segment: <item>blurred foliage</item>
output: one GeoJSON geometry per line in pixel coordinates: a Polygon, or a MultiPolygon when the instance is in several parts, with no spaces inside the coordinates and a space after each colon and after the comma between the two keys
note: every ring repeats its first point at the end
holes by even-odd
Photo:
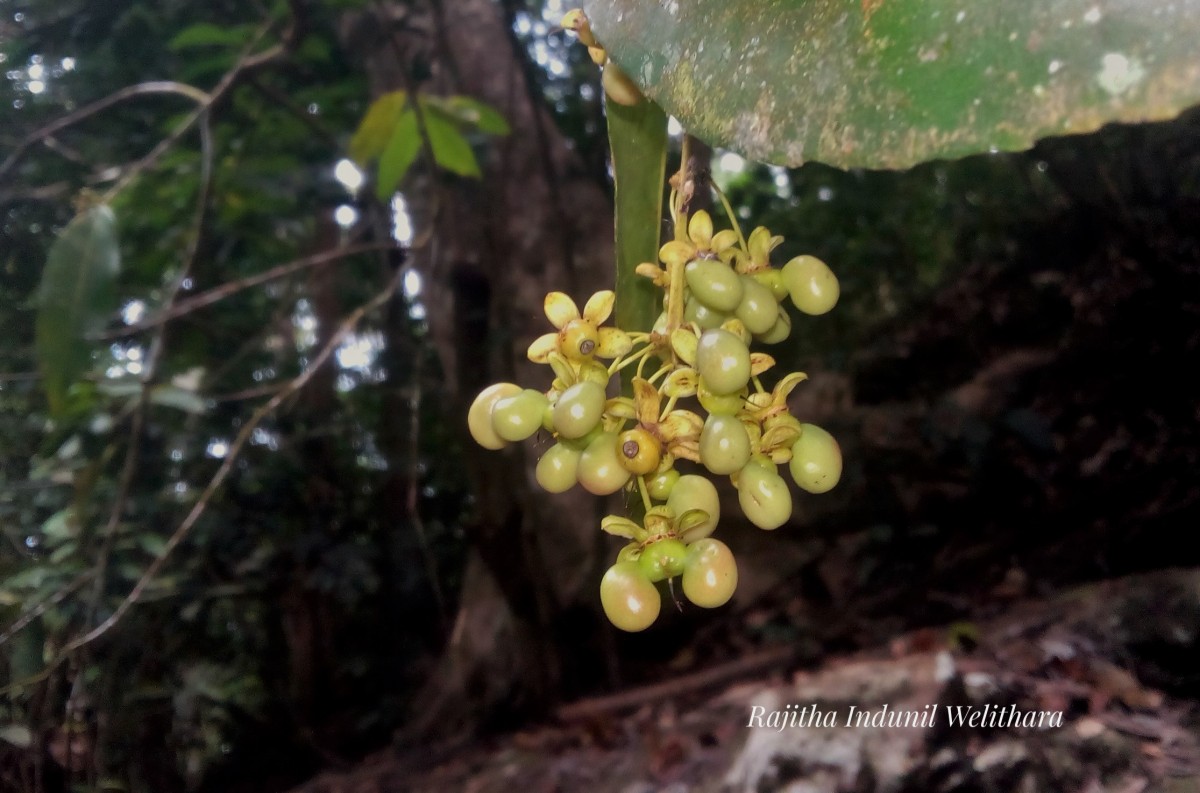
{"type": "MultiPolygon", "coordinates": [[[[77,194],[110,188],[118,170],[144,156],[193,110],[180,96],[143,96],[104,111],[30,149],[0,187],[0,504],[0,631],[42,603],[46,609],[0,647],[0,788],[18,790],[31,761],[45,769],[44,789],[232,790],[231,783],[288,769],[278,788],[312,771],[319,753],[353,755],[387,740],[444,642],[465,552],[462,527],[471,509],[457,422],[449,415],[418,289],[409,289],[360,327],[330,371],[258,428],[225,486],[180,551],[118,627],[39,678],[67,641],[109,616],[155,557],[218,466],[255,404],[302,371],[336,319],[377,292],[403,262],[365,254],[249,289],[169,323],[146,399],[134,478],[110,539],[104,531],[117,501],[155,331],[129,328],[164,308],[177,286],[183,299],[321,249],[366,228],[390,228],[393,210],[367,195],[352,198],[332,174],[370,106],[365,77],[337,39],[339,20],[365,3],[343,0],[308,5],[302,41],[277,65],[248,75],[212,112],[213,187],[201,237],[194,235],[204,158],[194,130],[112,201],[123,264],[115,285],[120,307],[90,339],[90,354],[53,419],[36,362],[35,317],[44,265],[73,217],[77,194]],[[341,206],[363,218],[353,230],[339,228],[330,217],[341,206]],[[181,271],[193,246],[196,264],[181,271]]],[[[983,156],[901,172],[841,171],[823,166],[723,168],[719,151],[712,170],[741,214],[787,238],[775,261],[810,252],[831,263],[842,282],[842,305],[818,323],[796,315],[792,364],[848,368],[852,352],[923,306],[937,287],[975,261],[1009,261],[1025,228],[1071,202],[1093,202],[1117,218],[1168,194],[1200,200],[1200,158],[1187,153],[1200,138],[1133,127],[1081,141],[1051,142],[1026,155],[983,156]],[[1161,162],[1121,159],[1156,147],[1177,146],[1172,162],[1190,164],[1164,173],[1161,162]]],[[[283,3],[0,0],[0,50],[8,77],[0,86],[0,151],[9,151],[40,126],[133,83],[174,78],[210,90],[250,46],[258,53],[281,40],[291,10],[283,3]]],[[[577,166],[606,180],[606,150],[596,70],[583,49],[550,28],[563,8],[504,0],[514,46],[527,55],[525,73],[578,153],[577,166]]],[[[478,107],[481,131],[500,132],[498,122],[478,107]]],[[[440,100],[467,109],[469,98],[440,100]]]]}

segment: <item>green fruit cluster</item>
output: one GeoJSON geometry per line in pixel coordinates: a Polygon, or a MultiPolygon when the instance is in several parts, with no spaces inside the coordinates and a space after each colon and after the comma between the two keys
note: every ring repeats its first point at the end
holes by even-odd
{"type": "Polygon", "coordinates": [[[581,312],[571,298],[555,291],[546,296],[545,313],[556,330],[532,342],[527,357],[552,368],[555,377],[545,393],[502,382],[481,391],[467,417],[472,435],[485,448],[496,449],[543,432],[554,440],[537,463],[536,480],[547,491],[560,494],[577,484],[597,496],[635,489],[641,498],[642,522],[610,514],[600,528],[628,540],[600,583],[601,604],[609,620],[619,629],[638,632],[652,625],[661,610],[660,582],[680,578],[684,597],[699,607],[714,608],[729,602],[737,585],[737,566],[728,545],[711,537],[720,520],[720,502],[711,477],[728,476],[737,491],[739,507],[751,523],[766,531],[781,527],[792,516],[792,493],[781,469],[804,491],[823,494],[838,484],[842,467],[840,447],[826,430],[791,416],[787,396],[807,375],[787,372],[767,388],[761,377],[776,365],[772,356],[751,349],[752,343],[776,344],[790,337],[791,321],[785,300],[803,313],[818,315],[832,310],[839,296],[838,280],[822,260],[802,255],[775,269],[769,254],[783,240],[759,226],[746,239],[736,226],[714,233],[711,217],[703,210],[686,217],[682,199],[673,191],[671,206],[677,237],[659,250],[659,263],[643,263],[636,270],[663,290],[663,312],[649,332],[604,327],[615,298],[612,292],[595,293],[581,312]],[[634,366],[632,396],[608,396],[619,371],[634,366]]]}

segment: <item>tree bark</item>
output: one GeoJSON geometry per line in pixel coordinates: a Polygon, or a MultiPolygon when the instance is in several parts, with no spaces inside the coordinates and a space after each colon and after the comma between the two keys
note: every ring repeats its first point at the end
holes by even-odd
{"type": "Polygon", "coordinates": [[[431,77],[419,90],[433,94],[465,94],[498,108],[514,132],[484,143],[481,181],[460,179],[421,168],[404,191],[417,235],[433,230],[429,245],[413,251],[413,262],[424,277],[423,299],[443,372],[439,393],[425,396],[448,406],[447,421],[459,429],[476,498],[474,519],[467,528],[470,550],[458,611],[444,660],[417,704],[417,733],[457,730],[474,714],[535,709],[554,701],[563,671],[555,650],[558,615],[575,603],[592,598],[599,518],[598,500],[583,493],[532,497],[530,486],[537,453],[527,444],[487,453],[475,446],[465,431],[465,411],[476,393],[489,383],[505,379],[543,390],[553,375],[528,361],[523,352],[534,338],[551,329],[541,310],[546,291],[567,290],[581,304],[591,292],[612,283],[612,207],[603,185],[585,172],[539,98],[531,94],[499,5],[489,0],[458,0],[445,4],[378,7],[346,23],[347,46],[363,54],[373,93],[414,88],[422,71],[431,77]]]}

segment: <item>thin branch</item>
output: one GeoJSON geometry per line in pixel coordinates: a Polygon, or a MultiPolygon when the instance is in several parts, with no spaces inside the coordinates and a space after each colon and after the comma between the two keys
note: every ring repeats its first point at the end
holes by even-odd
{"type": "Polygon", "coordinates": [[[327,343],[304,371],[259,408],[254,411],[231,444],[227,455],[188,514],[168,539],[161,554],[150,564],[129,593],[108,618],[84,635],[68,643],[51,663],[52,668],[60,663],[74,651],[91,643],[112,629],[141,598],[174,552],[187,538],[216,493],[227,479],[247,442],[262,420],[274,411],[290,396],[304,387],[367,313],[384,304],[394,295],[402,280],[405,270],[399,267],[384,289],[345,318],[327,343]]]}
{"type": "Polygon", "coordinates": [[[232,281],[177,303],[142,321],[99,335],[98,340],[112,340],[144,331],[225,299],[242,290],[286,276],[309,267],[324,265],[340,259],[364,253],[395,249],[395,242],[382,243],[367,243],[352,245],[307,256],[278,265],[260,273],[232,281]]]}
{"type": "MultiPolygon", "coordinates": [[[[138,175],[152,166],[180,139],[220,101],[225,98],[247,73],[279,59],[288,52],[287,44],[277,44],[257,54],[244,56],[221,80],[204,102],[142,158],[132,165],[103,196],[104,202],[108,202],[130,184],[138,175]]],[[[251,47],[267,32],[268,23],[247,47],[251,47]]]]}
{"type": "MultiPolygon", "coordinates": [[[[150,344],[141,378],[142,389],[132,420],[124,464],[115,498],[102,534],[101,546],[95,565],[95,578],[91,600],[87,610],[89,622],[94,620],[102,599],[108,562],[117,536],[117,529],[126,507],[136,472],[141,438],[150,404],[150,388],[157,372],[157,365],[165,345],[166,324],[159,326],[150,344]]],[[[183,266],[174,281],[167,300],[168,307],[175,301],[196,259],[203,241],[205,224],[212,195],[214,176],[214,148],[210,117],[206,109],[200,123],[201,151],[201,165],[200,184],[192,230],[192,236],[183,266]]]]}
{"type": "Polygon", "coordinates": [[[113,106],[140,96],[172,94],[187,97],[199,105],[204,106],[211,104],[212,98],[210,94],[187,84],[174,81],[150,81],[123,88],[104,98],[85,106],[42,127],[26,136],[0,165],[0,180],[17,164],[28,148],[37,143],[48,139],[55,134],[113,106]]]}
{"type": "Polygon", "coordinates": [[[52,607],[60,603],[88,582],[94,574],[94,570],[88,570],[80,574],[74,579],[59,589],[50,596],[24,611],[0,636],[0,646],[3,646],[35,619],[39,617],[52,607]]]}

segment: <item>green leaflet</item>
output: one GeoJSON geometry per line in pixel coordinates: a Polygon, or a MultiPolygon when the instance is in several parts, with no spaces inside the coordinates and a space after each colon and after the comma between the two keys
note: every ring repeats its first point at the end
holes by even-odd
{"type": "Polygon", "coordinates": [[[120,267],[120,257],[114,212],[107,206],[102,205],[85,210],[69,223],[51,246],[39,289],[35,333],[37,360],[52,415],[60,415],[65,411],[68,389],[90,368],[92,348],[86,337],[100,329],[117,306],[115,283],[120,267]]]}

